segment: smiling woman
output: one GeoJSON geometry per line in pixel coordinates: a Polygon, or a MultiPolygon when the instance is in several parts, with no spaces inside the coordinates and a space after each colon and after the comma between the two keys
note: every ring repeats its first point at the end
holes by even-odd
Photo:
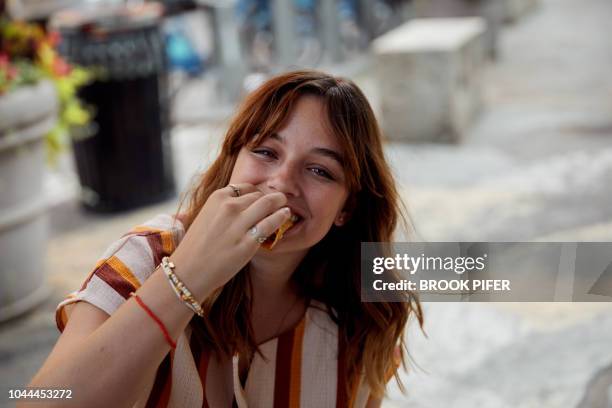
{"type": "Polygon", "coordinates": [[[310,248],[325,236],[333,224],[340,227],[348,216],[346,202],[349,192],[344,172],[342,147],[332,131],[325,114],[325,107],[320,97],[311,95],[306,95],[296,101],[295,106],[281,130],[266,135],[262,132],[250,143],[242,148],[237,157],[230,181],[251,183],[261,192],[283,192],[287,198],[287,205],[293,214],[298,215],[299,223],[294,226],[293,233],[279,243],[276,253],[302,253],[310,248]],[[296,240],[298,228],[300,233],[296,240]]]}
{"type": "Polygon", "coordinates": [[[181,206],[175,216],[162,215],[136,228],[112,245],[82,286],[58,306],[57,321],[63,335],[30,386],[72,388],[81,403],[125,406],[230,407],[373,407],[379,405],[387,383],[404,359],[404,329],[411,314],[423,323],[420,305],[411,291],[404,292],[404,302],[365,303],[360,298],[360,242],[392,241],[395,228],[402,218],[400,201],[383,152],[379,128],[366,98],[353,82],[314,71],[298,71],[274,77],[246,98],[229,127],[220,155],[195,186],[184,211],[181,206]],[[287,230],[271,250],[260,247],[283,224],[287,230]]]}

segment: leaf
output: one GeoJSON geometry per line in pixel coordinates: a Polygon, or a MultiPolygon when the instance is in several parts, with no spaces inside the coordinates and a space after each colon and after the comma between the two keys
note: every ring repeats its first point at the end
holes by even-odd
{"type": "Polygon", "coordinates": [[[91,119],[89,113],[81,105],[77,100],[71,100],[64,109],[62,116],[62,120],[69,126],[82,126],[88,123],[91,119]]]}
{"type": "Polygon", "coordinates": [[[65,147],[65,137],[66,129],[62,125],[58,123],[52,130],[48,132],[45,139],[46,145],[46,150],[47,162],[50,166],[54,167],[57,161],[57,157],[65,147]]]}

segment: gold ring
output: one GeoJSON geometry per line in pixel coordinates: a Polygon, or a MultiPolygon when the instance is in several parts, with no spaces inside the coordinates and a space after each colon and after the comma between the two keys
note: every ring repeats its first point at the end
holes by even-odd
{"type": "Polygon", "coordinates": [[[229,184],[228,186],[232,189],[235,196],[236,197],[240,197],[241,193],[239,188],[233,184],[229,184]]]}
{"type": "Polygon", "coordinates": [[[255,239],[259,244],[263,244],[267,239],[268,238],[264,236],[260,236],[258,233],[258,229],[256,225],[249,230],[249,232],[255,239]]]}

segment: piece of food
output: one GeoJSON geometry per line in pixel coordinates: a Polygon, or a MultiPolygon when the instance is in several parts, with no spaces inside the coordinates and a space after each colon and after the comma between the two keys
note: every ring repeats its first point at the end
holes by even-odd
{"type": "Polygon", "coordinates": [[[290,219],[285,222],[272,234],[260,245],[264,248],[270,250],[280,241],[286,231],[287,231],[298,221],[298,217],[296,215],[292,215],[290,219]]]}

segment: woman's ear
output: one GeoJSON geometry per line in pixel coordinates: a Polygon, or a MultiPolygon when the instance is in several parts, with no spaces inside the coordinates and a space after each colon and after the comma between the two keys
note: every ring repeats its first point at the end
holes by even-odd
{"type": "Polygon", "coordinates": [[[344,207],[337,215],[334,221],[334,225],[340,227],[344,225],[348,222],[355,207],[356,202],[356,198],[354,194],[351,194],[345,203],[344,207]]]}
{"type": "Polygon", "coordinates": [[[335,225],[338,227],[340,227],[344,225],[348,220],[348,212],[346,211],[341,211],[336,217],[334,221],[334,225],[335,225]]]}

